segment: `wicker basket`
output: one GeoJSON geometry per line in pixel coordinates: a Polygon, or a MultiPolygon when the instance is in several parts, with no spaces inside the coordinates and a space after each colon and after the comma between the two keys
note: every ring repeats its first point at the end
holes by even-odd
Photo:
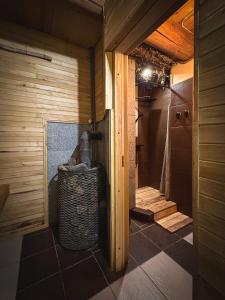
{"type": "Polygon", "coordinates": [[[79,171],[65,171],[58,168],[59,198],[59,240],[63,247],[74,250],[78,250],[90,248],[93,245],[98,241],[99,233],[99,203],[103,197],[104,186],[103,171],[102,167],[98,165],[97,167],[90,169],[79,171]]]}

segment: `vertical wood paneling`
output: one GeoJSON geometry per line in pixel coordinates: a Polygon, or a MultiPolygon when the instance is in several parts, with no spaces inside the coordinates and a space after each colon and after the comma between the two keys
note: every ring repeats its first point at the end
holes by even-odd
{"type": "Polygon", "coordinates": [[[197,32],[199,40],[199,57],[197,58],[199,63],[198,71],[199,85],[199,95],[197,111],[199,118],[199,131],[198,140],[199,162],[199,193],[197,207],[197,231],[199,274],[215,288],[225,295],[224,279],[225,269],[225,257],[224,253],[225,245],[225,184],[224,180],[225,168],[225,115],[224,110],[225,104],[224,89],[225,91],[224,60],[225,54],[224,39],[220,41],[220,37],[225,35],[224,19],[225,9],[225,5],[223,0],[217,0],[215,1],[204,1],[199,8],[199,32],[197,32]]]}
{"type": "Polygon", "coordinates": [[[29,30],[19,26],[1,21],[0,26],[0,43],[21,49],[33,51],[51,56],[51,62],[42,59],[0,50],[0,180],[0,184],[9,183],[10,187],[10,196],[0,217],[0,236],[15,233],[21,233],[36,230],[47,225],[48,214],[47,207],[46,191],[47,187],[46,174],[45,131],[45,123],[49,120],[65,122],[88,123],[91,108],[90,101],[90,77],[89,54],[88,50],[69,44],[36,31],[29,30]]]}

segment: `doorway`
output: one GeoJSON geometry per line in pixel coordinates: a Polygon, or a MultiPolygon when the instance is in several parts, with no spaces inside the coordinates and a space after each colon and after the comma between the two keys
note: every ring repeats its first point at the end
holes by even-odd
{"type": "Polygon", "coordinates": [[[128,115],[129,182],[130,225],[129,252],[132,258],[156,285],[169,298],[180,299],[185,291],[188,300],[192,298],[192,279],[194,266],[193,249],[192,204],[192,110],[193,102],[194,46],[194,10],[193,1],[188,1],[182,7],[129,54],[130,64],[128,82],[129,80],[128,115]],[[179,49],[178,34],[187,45],[188,51],[179,49]],[[176,43],[173,52],[168,45],[164,48],[165,43],[170,39],[176,43]],[[177,23],[181,25],[180,34],[177,28],[175,37],[171,29],[177,23]],[[191,19],[188,30],[181,26],[189,17],[191,19]],[[160,42],[158,34],[164,37],[160,42]],[[171,273],[174,277],[169,284],[171,273]],[[173,271],[169,272],[167,266],[173,271]],[[131,87],[133,79],[133,90],[131,87]],[[133,106],[130,100],[133,99],[133,106]]]}
{"type": "MultiPolygon", "coordinates": [[[[148,36],[141,45],[134,49],[130,54],[130,58],[135,61],[135,99],[134,97],[136,113],[135,126],[135,145],[129,147],[129,156],[133,156],[131,152],[135,151],[135,164],[132,164],[132,159],[129,160],[129,173],[135,175],[135,196],[131,196],[134,191],[132,179],[130,181],[130,213],[133,218],[150,222],[154,221],[170,232],[175,232],[192,223],[192,119],[194,56],[194,8],[193,1],[188,1],[180,8],[155,31],[148,36]],[[176,35],[172,29],[176,27],[176,35]],[[182,43],[186,46],[182,48],[182,43]]],[[[128,126],[133,126],[131,121],[128,126]]],[[[128,128],[128,132],[134,132],[128,128]]]]}
{"type": "MultiPolygon", "coordinates": [[[[143,216],[143,209],[136,207],[136,188],[146,188],[156,194],[154,198],[163,201],[167,205],[166,209],[162,208],[163,214],[160,213],[160,218],[176,213],[178,214],[177,207],[177,203],[167,198],[165,192],[160,191],[160,187],[163,170],[162,166],[154,168],[160,181],[157,187],[156,176],[153,176],[155,182],[139,186],[138,177],[139,173],[140,153],[144,147],[138,139],[139,128],[138,124],[143,116],[143,112],[140,109],[139,102],[145,106],[152,106],[156,96],[151,96],[152,90],[155,94],[157,90],[161,95],[167,90],[169,101],[171,104],[171,85],[180,78],[184,79],[189,79],[193,78],[193,67],[191,77],[185,78],[186,74],[177,72],[172,76],[172,67],[177,67],[193,58],[194,50],[194,35],[193,28],[183,29],[189,34],[191,43],[192,51],[182,53],[183,41],[180,45],[180,49],[171,49],[168,45],[162,50],[159,45],[152,43],[150,37],[156,33],[165,38],[166,34],[161,34],[160,29],[165,27],[163,23],[160,27],[152,29],[148,29],[149,36],[140,34],[145,38],[141,42],[139,37],[134,37],[135,30],[132,31],[130,35],[136,42],[132,44],[140,45],[136,48],[132,47],[127,36],[114,53],[113,60],[113,75],[114,91],[112,99],[114,108],[111,112],[111,151],[113,147],[117,148],[117,152],[111,161],[111,173],[112,177],[111,194],[112,200],[111,247],[111,263],[120,261],[115,257],[121,257],[120,263],[114,268],[119,271],[128,258],[128,221],[126,210],[129,203],[130,209],[130,216],[137,218],[141,215],[143,216]],[[141,75],[149,76],[148,71],[153,77],[149,80],[144,80],[142,96],[138,88],[141,75]],[[122,177],[118,176],[120,174],[127,175],[128,181],[120,185],[122,177]],[[179,54],[186,55],[186,58],[177,58],[179,54]],[[117,103],[123,108],[116,112],[117,107],[117,103]],[[164,215],[165,211],[169,211],[169,215],[164,215]],[[128,199],[126,191],[129,191],[129,201],[128,199]],[[148,89],[150,93],[145,94],[148,89]],[[120,227],[120,232],[116,231],[120,227]],[[147,64],[151,65],[150,69],[147,64]],[[170,49],[170,53],[166,51],[170,49]],[[129,53],[127,55],[121,53],[129,53]],[[120,137],[124,137],[123,141],[120,137]]],[[[187,13],[178,22],[181,26],[187,19],[194,19],[194,1],[186,1],[184,5],[184,9],[187,13]]],[[[164,141],[157,143],[161,146],[161,162],[165,161],[166,146],[165,137],[164,141]]],[[[172,16],[168,10],[167,21],[175,22],[180,10],[183,6],[177,6],[180,7],[172,16]]],[[[154,211],[147,210],[147,218],[150,217],[151,221],[159,221],[154,218],[154,211]]],[[[182,119],[187,113],[187,118],[190,119],[191,113],[191,109],[185,109],[187,112],[182,111],[182,119]]],[[[164,131],[167,135],[168,127],[167,120],[164,123],[164,131]]],[[[153,162],[157,162],[160,166],[160,160],[153,155],[153,162]]],[[[170,111],[167,106],[163,114],[167,116],[170,111]]],[[[191,223],[191,213],[185,215],[191,223]]],[[[171,33],[172,27],[170,23],[168,27],[168,33],[171,33]]],[[[165,46],[165,40],[160,44],[165,46]]],[[[189,203],[193,202],[190,196],[189,203]]],[[[167,168],[168,171],[168,164],[164,163],[167,168]]],[[[156,112],[157,119],[160,119],[156,112]]],[[[155,154],[159,155],[158,150],[155,154]]],[[[175,38],[177,33],[175,29],[175,38]]],[[[176,46],[180,44],[177,41],[176,46]]],[[[167,36],[166,40],[170,40],[167,36]]],[[[158,39],[153,39],[158,42],[158,39]]]]}

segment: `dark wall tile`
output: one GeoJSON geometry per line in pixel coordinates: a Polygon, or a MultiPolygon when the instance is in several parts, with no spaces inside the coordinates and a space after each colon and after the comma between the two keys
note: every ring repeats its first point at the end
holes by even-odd
{"type": "Polygon", "coordinates": [[[192,169],[192,156],[191,149],[181,149],[183,148],[177,149],[178,148],[174,149],[175,148],[171,149],[171,172],[175,173],[174,174],[174,175],[178,173],[185,173],[189,176],[191,175],[192,169]]]}
{"type": "Polygon", "coordinates": [[[154,88],[149,90],[143,89],[140,85],[139,96],[145,96],[150,94],[155,100],[147,104],[139,103],[139,109],[144,115],[139,119],[138,124],[138,137],[139,143],[144,145],[140,151],[139,161],[140,163],[138,167],[138,187],[149,185],[159,189],[164,153],[165,143],[167,123],[167,118],[168,106],[170,101],[171,93],[169,89],[154,88]]]}
{"type": "Polygon", "coordinates": [[[176,105],[178,106],[172,106],[170,109],[170,126],[173,127],[182,127],[191,126],[192,124],[192,109],[191,102],[187,104],[176,105]],[[186,116],[186,111],[189,114],[187,115],[186,116]],[[179,118],[178,119],[177,114],[179,114],[179,118]]]}
{"type": "Polygon", "coordinates": [[[191,151],[192,147],[192,126],[188,126],[184,127],[171,127],[171,139],[172,143],[171,145],[171,149],[178,149],[176,150],[185,149],[191,151]]]}
{"type": "Polygon", "coordinates": [[[193,95],[193,79],[191,78],[174,85],[171,88],[171,105],[174,106],[190,103],[192,99],[193,95]]]}
{"type": "Polygon", "coordinates": [[[170,196],[170,200],[176,202],[178,210],[179,211],[188,214],[190,217],[192,214],[192,180],[191,176],[190,176],[184,172],[185,173],[174,173],[171,169],[171,177],[170,196]]]}

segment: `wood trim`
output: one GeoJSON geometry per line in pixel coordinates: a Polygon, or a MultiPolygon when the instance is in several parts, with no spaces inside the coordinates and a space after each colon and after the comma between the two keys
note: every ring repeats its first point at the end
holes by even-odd
{"type": "Polygon", "coordinates": [[[113,95],[112,80],[113,80],[112,75],[112,66],[113,68],[112,61],[112,52],[105,52],[104,66],[105,76],[104,81],[105,79],[105,109],[112,109],[112,99],[113,95]]]}
{"type": "Polygon", "coordinates": [[[193,299],[197,299],[198,279],[197,272],[198,274],[198,266],[197,262],[198,262],[197,256],[198,248],[197,222],[199,202],[198,198],[199,196],[198,186],[199,170],[199,153],[198,149],[199,137],[199,128],[198,121],[199,123],[198,109],[199,103],[198,96],[199,98],[198,77],[198,58],[199,54],[198,35],[199,10],[199,6],[198,0],[195,0],[194,7],[194,86],[193,109],[193,118],[192,141],[192,204],[193,226],[193,232],[194,264],[195,267],[193,277],[194,277],[193,284],[193,299]]]}
{"type": "Polygon", "coordinates": [[[128,66],[128,56],[121,54],[123,53],[114,52],[113,57],[113,84],[114,93],[113,96],[113,108],[110,115],[111,135],[110,139],[111,141],[111,158],[110,162],[111,166],[110,168],[111,178],[111,231],[111,268],[115,271],[121,271],[126,265],[128,258],[128,241],[129,219],[128,179],[128,160],[127,115],[127,88],[128,66]]]}
{"type": "Polygon", "coordinates": [[[49,203],[48,194],[48,136],[47,131],[48,127],[48,120],[44,119],[43,120],[43,129],[44,127],[43,142],[44,147],[43,150],[43,156],[44,174],[44,223],[46,226],[47,228],[49,225],[49,214],[48,207],[49,209],[48,201],[49,203]]]}
{"type": "Polygon", "coordinates": [[[115,212],[115,183],[114,185],[115,172],[114,168],[115,160],[114,156],[115,150],[115,144],[114,137],[115,133],[114,116],[114,110],[112,109],[110,110],[109,111],[109,139],[110,143],[109,148],[109,170],[110,192],[110,218],[109,222],[110,240],[110,266],[112,270],[115,270],[115,266],[116,262],[115,261],[116,257],[115,252],[116,247],[115,238],[116,232],[115,223],[116,219],[115,212]]]}

